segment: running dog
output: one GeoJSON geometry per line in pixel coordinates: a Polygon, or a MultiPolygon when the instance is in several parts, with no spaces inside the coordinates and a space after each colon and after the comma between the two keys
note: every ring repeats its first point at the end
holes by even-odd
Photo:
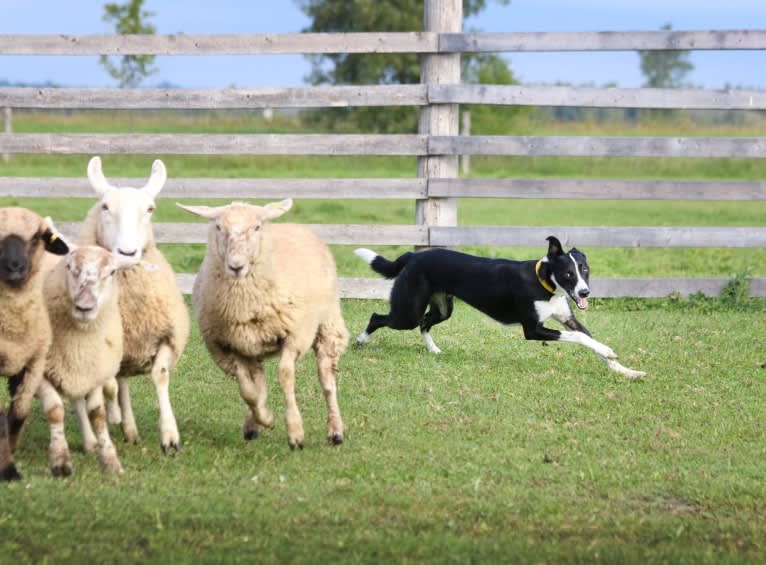
{"type": "Polygon", "coordinates": [[[389,279],[395,279],[390,297],[390,312],[385,315],[373,313],[366,330],[357,337],[356,345],[365,345],[373,332],[382,327],[403,330],[419,327],[428,352],[440,353],[430,334],[431,327],[448,319],[452,314],[454,296],[503,324],[521,323],[526,340],[559,341],[575,343],[588,347],[604,360],[609,368],[632,378],[644,376],[645,372],[632,370],[621,365],[612,349],[594,339],[589,331],[575,317],[566,298],[571,299],[580,310],[587,310],[589,294],[589,268],[584,254],[574,247],[565,253],[558,239],[550,235],[547,255],[540,260],[520,261],[484,258],[437,247],[417,253],[409,252],[391,261],[365,248],[355,249],[355,254],[368,263],[374,271],[389,279]],[[568,329],[564,331],[547,328],[542,324],[552,317],[568,329]]]}

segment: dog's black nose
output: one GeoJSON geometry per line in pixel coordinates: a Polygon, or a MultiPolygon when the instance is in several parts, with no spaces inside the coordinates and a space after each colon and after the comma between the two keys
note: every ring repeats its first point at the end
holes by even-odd
{"type": "Polygon", "coordinates": [[[585,288],[586,289],[581,289],[578,294],[579,294],[580,297],[584,298],[588,297],[590,293],[589,289],[585,288]]]}

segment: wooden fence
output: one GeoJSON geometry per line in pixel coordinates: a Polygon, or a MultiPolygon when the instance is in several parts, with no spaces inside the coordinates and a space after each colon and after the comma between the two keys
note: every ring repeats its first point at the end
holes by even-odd
{"type": "MultiPolygon", "coordinates": [[[[766,49],[766,30],[539,33],[461,33],[462,0],[425,0],[425,32],[255,35],[136,35],[114,36],[0,35],[0,55],[210,55],[300,53],[307,54],[409,52],[421,54],[421,84],[285,88],[168,89],[0,88],[0,107],[30,109],[254,109],[407,105],[421,107],[417,135],[243,134],[20,134],[6,129],[0,136],[0,154],[113,154],[117,153],[215,155],[246,154],[273,155],[417,155],[418,174],[409,179],[212,179],[170,178],[161,196],[172,198],[347,198],[415,199],[417,216],[413,225],[312,225],[329,244],[476,245],[539,245],[549,233],[556,233],[565,245],[624,247],[766,247],[766,228],[616,227],[539,227],[458,226],[456,199],[463,197],[700,200],[766,200],[766,181],[706,181],[551,179],[458,179],[457,162],[460,155],[681,157],[766,158],[766,137],[713,137],[489,136],[458,135],[459,104],[744,110],[766,110],[766,91],[475,85],[460,84],[460,52],[485,52],[705,49],[723,50],[766,49]]],[[[672,292],[718,294],[727,281],[719,278],[682,279],[597,279],[592,282],[599,296],[664,297],[672,292]]],[[[93,196],[84,178],[0,178],[0,196],[93,196]]],[[[204,224],[156,224],[156,235],[159,242],[198,243],[206,241],[204,224]]],[[[340,285],[344,297],[385,297],[390,283],[381,280],[345,278],[340,285]]],[[[751,296],[766,296],[766,278],[751,279],[751,296]]],[[[178,274],[182,286],[188,293],[194,275],[178,274]]],[[[62,230],[75,232],[78,225],[68,224],[62,230]]],[[[132,184],[142,180],[117,179],[132,184]]]]}

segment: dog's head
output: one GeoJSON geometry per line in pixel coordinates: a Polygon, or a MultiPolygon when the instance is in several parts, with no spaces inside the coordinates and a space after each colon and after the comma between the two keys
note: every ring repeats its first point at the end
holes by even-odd
{"type": "Polygon", "coordinates": [[[585,254],[572,247],[568,252],[564,252],[560,242],[555,236],[548,236],[549,247],[546,257],[551,280],[557,288],[569,295],[579,309],[583,310],[588,307],[588,297],[590,293],[589,284],[589,269],[585,254]]]}

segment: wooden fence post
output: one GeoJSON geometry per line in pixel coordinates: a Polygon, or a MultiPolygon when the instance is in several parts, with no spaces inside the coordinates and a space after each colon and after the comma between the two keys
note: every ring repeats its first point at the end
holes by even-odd
{"type": "MultiPolygon", "coordinates": [[[[9,107],[4,107],[3,111],[4,119],[4,133],[8,134],[12,133],[12,109],[9,107]]],[[[8,162],[10,159],[10,153],[3,153],[2,158],[4,162],[8,162]]]]}
{"type": "MultiPolygon", "coordinates": [[[[470,110],[464,110],[461,114],[461,136],[470,136],[471,132],[471,115],[470,110]]],[[[465,154],[460,156],[460,167],[462,175],[468,175],[470,172],[470,154],[465,154]]]]}
{"type": "MultiPolygon", "coordinates": [[[[425,0],[424,17],[424,31],[429,32],[460,32],[462,28],[462,0],[425,0]]],[[[426,54],[421,57],[421,84],[460,84],[460,53],[454,54],[426,54]]],[[[419,120],[419,133],[426,135],[458,135],[458,104],[429,104],[421,109],[419,120]]],[[[416,224],[428,226],[457,226],[457,200],[453,198],[430,198],[416,201],[416,224]]],[[[436,178],[457,178],[457,156],[432,156],[428,155],[418,158],[418,177],[427,179],[436,178]]]]}

